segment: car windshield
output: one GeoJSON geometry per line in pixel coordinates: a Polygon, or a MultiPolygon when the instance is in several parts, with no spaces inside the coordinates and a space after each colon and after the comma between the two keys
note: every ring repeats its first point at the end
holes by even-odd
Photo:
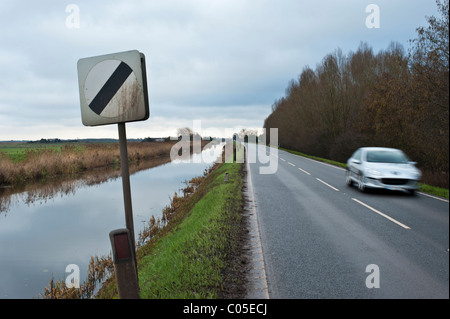
{"type": "Polygon", "coordinates": [[[367,162],[386,163],[406,163],[409,161],[405,154],[400,151],[386,150],[371,150],[373,151],[368,151],[366,156],[367,160],[367,162]]]}

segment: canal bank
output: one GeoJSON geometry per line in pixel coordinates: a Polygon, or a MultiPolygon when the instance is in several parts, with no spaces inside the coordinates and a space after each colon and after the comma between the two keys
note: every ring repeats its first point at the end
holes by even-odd
{"type": "MultiPolygon", "coordinates": [[[[109,170],[97,169],[86,173],[78,179],[65,179],[61,181],[48,181],[41,184],[29,185],[23,190],[11,187],[0,190],[0,273],[0,299],[24,299],[41,297],[53,277],[55,286],[58,280],[63,284],[70,271],[66,270],[68,265],[77,265],[79,269],[79,277],[83,283],[91,268],[98,268],[97,257],[107,256],[112,248],[108,234],[112,229],[124,228],[123,200],[120,172],[113,169],[112,175],[109,170]],[[95,259],[93,264],[91,258],[95,259]]],[[[136,234],[142,231],[145,225],[153,215],[157,218],[176,192],[182,196],[182,191],[186,186],[185,182],[201,174],[213,164],[205,161],[200,161],[198,157],[207,158],[201,154],[192,154],[188,161],[178,160],[170,161],[170,157],[162,162],[156,159],[140,162],[136,170],[134,164],[130,166],[135,228],[136,234]]],[[[214,151],[215,146],[203,152],[214,151]]],[[[221,147],[217,144],[217,150],[221,153],[221,147]]]]}
{"type": "MultiPolygon", "coordinates": [[[[193,179],[191,186],[195,187],[195,192],[173,203],[176,207],[166,226],[157,231],[137,252],[140,292],[141,298],[147,299],[238,298],[246,298],[247,276],[250,265],[246,246],[249,238],[248,217],[243,213],[245,201],[244,197],[245,163],[222,163],[214,165],[206,176],[200,179],[193,179]]],[[[118,298],[113,276],[103,286],[96,298],[118,298]]]]}

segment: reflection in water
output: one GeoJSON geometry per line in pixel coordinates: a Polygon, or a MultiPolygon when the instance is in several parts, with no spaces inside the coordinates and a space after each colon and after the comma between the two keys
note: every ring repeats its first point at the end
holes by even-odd
{"type": "MultiPolygon", "coordinates": [[[[86,174],[78,179],[59,181],[54,180],[39,184],[26,186],[22,189],[3,188],[0,192],[1,205],[0,222],[0,298],[36,298],[43,292],[53,274],[55,280],[64,280],[66,265],[75,264],[81,268],[81,281],[86,277],[88,264],[90,257],[108,255],[110,251],[109,231],[125,227],[122,185],[119,169],[111,170],[98,170],[86,174]]],[[[152,215],[159,216],[162,210],[169,202],[171,196],[185,187],[185,181],[202,174],[212,163],[192,163],[197,161],[170,162],[170,158],[162,158],[135,166],[130,166],[130,175],[135,234],[141,231],[152,215]]]]}
{"type": "MultiPolygon", "coordinates": [[[[59,195],[62,196],[74,194],[79,187],[90,186],[103,183],[121,176],[120,168],[109,167],[95,169],[73,177],[56,178],[36,183],[30,183],[17,187],[0,187],[0,214],[8,212],[12,205],[16,205],[20,203],[24,203],[28,205],[35,203],[43,204],[54,197],[59,195]]],[[[163,157],[158,157],[148,161],[142,161],[129,167],[131,175],[139,171],[152,168],[170,162],[170,157],[167,156],[163,157]]]]}

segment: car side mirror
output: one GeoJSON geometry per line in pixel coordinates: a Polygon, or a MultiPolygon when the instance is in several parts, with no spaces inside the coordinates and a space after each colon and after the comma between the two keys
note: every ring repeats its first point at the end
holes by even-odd
{"type": "Polygon", "coordinates": [[[352,159],[351,162],[357,164],[361,164],[361,161],[357,159],[352,159]]]}
{"type": "Polygon", "coordinates": [[[409,161],[408,163],[412,165],[417,165],[418,163],[414,161],[409,161]]]}

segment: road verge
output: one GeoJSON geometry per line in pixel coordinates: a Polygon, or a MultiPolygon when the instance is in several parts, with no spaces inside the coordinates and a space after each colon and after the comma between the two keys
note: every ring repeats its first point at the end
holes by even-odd
{"type": "MultiPolygon", "coordinates": [[[[165,220],[153,220],[149,227],[149,238],[137,251],[140,294],[143,299],[245,298],[246,293],[246,275],[248,264],[247,256],[242,251],[247,240],[248,232],[245,218],[242,213],[244,205],[243,193],[244,171],[244,163],[224,163],[224,157],[222,163],[216,163],[200,181],[197,179],[194,184],[195,191],[190,195],[172,200],[172,208],[165,210],[165,220]]],[[[103,286],[96,298],[118,298],[113,275],[103,286]]]]}

